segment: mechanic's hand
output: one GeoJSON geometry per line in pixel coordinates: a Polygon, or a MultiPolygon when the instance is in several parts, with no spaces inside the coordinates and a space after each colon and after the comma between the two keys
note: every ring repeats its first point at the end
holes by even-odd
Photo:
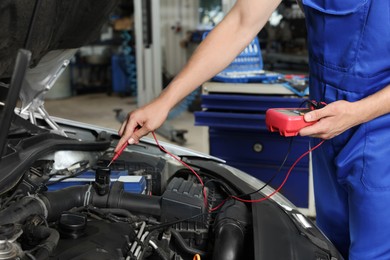
{"type": "Polygon", "coordinates": [[[302,136],[308,136],[315,137],[323,139],[330,139],[342,133],[352,127],[361,123],[360,116],[355,103],[342,100],[336,101],[320,109],[317,109],[307,113],[303,116],[306,122],[319,121],[314,124],[301,129],[299,133],[302,136]]]}
{"type": "Polygon", "coordinates": [[[129,113],[126,120],[125,120],[120,128],[119,133],[121,137],[114,151],[118,151],[122,145],[126,142],[130,144],[136,144],[139,142],[140,138],[155,130],[163,124],[167,117],[170,110],[164,106],[157,99],[147,105],[129,113]]]}

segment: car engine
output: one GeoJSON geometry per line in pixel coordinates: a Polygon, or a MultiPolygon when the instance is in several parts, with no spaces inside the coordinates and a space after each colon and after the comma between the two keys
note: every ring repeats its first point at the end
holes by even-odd
{"type": "Polygon", "coordinates": [[[205,172],[194,166],[194,170],[203,177],[203,186],[191,171],[171,158],[134,152],[126,152],[108,168],[107,165],[112,155],[112,151],[100,152],[57,151],[42,158],[29,167],[17,185],[1,196],[0,225],[0,259],[124,259],[128,260],[141,259],[245,259],[253,258],[253,243],[245,243],[251,240],[250,223],[250,208],[241,202],[230,200],[223,204],[225,197],[235,192],[228,184],[214,178],[210,172],[205,172]]]}

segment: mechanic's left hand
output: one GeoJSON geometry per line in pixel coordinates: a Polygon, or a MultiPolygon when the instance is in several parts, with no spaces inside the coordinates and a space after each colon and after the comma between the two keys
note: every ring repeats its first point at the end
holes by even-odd
{"type": "Polygon", "coordinates": [[[314,110],[305,114],[304,118],[306,122],[319,121],[314,124],[310,126],[304,128],[300,130],[299,134],[302,136],[308,136],[315,137],[323,139],[330,139],[342,133],[352,127],[361,123],[360,120],[361,118],[357,109],[355,103],[341,100],[329,104],[323,108],[314,110]]]}

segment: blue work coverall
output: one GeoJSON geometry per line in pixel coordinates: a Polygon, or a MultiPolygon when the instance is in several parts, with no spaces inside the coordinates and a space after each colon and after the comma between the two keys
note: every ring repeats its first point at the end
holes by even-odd
{"type": "MultiPolygon", "coordinates": [[[[347,259],[358,259],[369,260],[390,259],[390,113],[357,126],[327,141],[313,153],[313,167],[317,222],[319,226],[347,259]]],[[[307,25],[310,67],[310,95],[312,99],[329,103],[339,100],[356,101],[366,97],[390,85],[390,0],[302,0],[307,25]]],[[[313,146],[322,140],[312,139],[313,146]]]]}

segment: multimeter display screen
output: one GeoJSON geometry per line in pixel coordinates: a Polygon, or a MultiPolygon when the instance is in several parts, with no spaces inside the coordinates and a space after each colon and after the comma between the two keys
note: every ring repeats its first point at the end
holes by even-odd
{"type": "Polygon", "coordinates": [[[302,116],[306,113],[312,110],[308,109],[281,109],[279,110],[277,111],[279,112],[287,115],[294,116],[302,116]]]}

